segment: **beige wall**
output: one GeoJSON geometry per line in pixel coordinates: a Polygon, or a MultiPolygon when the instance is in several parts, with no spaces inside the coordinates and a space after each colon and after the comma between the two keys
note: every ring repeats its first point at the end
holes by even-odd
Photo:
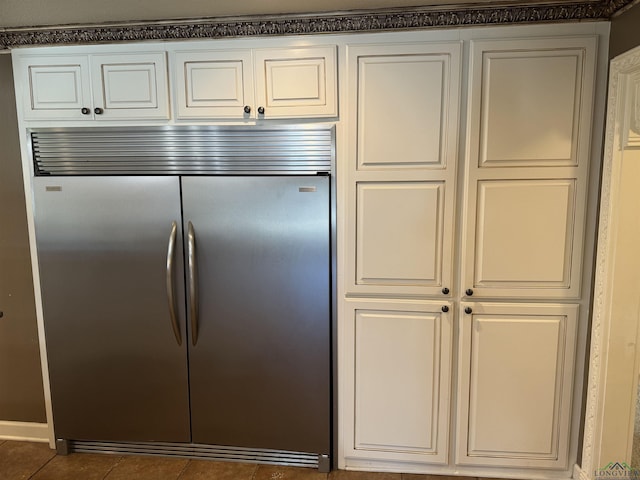
{"type": "Polygon", "coordinates": [[[640,45],[640,3],[612,19],[611,25],[610,42],[609,57],[612,58],[633,48],[640,45]]]}
{"type": "Polygon", "coordinates": [[[21,165],[10,55],[0,55],[0,142],[0,231],[0,309],[3,313],[0,323],[0,421],[46,422],[32,280],[21,165]]]}

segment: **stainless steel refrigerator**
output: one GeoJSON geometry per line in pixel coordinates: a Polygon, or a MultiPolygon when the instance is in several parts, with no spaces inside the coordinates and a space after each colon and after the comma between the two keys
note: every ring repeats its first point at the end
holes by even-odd
{"type": "Polygon", "coordinates": [[[331,187],[332,131],[321,128],[322,140],[305,140],[297,130],[260,131],[260,137],[251,144],[251,130],[203,128],[196,130],[166,129],[160,139],[153,128],[104,135],[104,130],[41,131],[33,133],[36,235],[56,437],[80,445],[86,442],[174,443],[177,449],[202,445],[222,446],[233,453],[249,451],[245,459],[257,458],[263,450],[307,453],[327,461],[331,446],[331,187]]]}

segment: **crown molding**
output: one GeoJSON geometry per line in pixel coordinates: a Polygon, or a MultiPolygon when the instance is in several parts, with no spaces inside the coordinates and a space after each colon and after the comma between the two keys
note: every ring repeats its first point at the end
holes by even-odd
{"type": "Polygon", "coordinates": [[[574,3],[505,4],[489,6],[475,4],[343,12],[301,15],[271,15],[231,17],[97,24],[10,28],[0,29],[0,50],[23,46],[72,44],[86,44],[102,42],[126,42],[130,41],[241,37],[363,32],[421,29],[445,27],[478,26],[510,24],[562,22],[609,19],[614,12],[625,7],[635,0],[610,0],[588,1],[574,3]]]}

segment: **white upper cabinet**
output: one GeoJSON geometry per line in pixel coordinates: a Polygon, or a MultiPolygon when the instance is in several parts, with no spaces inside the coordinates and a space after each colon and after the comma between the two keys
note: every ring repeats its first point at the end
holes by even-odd
{"type": "Polygon", "coordinates": [[[178,52],[174,55],[176,82],[175,87],[177,118],[253,118],[254,100],[254,93],[252,69],[252,59],[250,50],[221,50],[219,51],[200,51],[178,52]]]}
{"type": "Polygon", "coordinates": [[[205,50],[179,51],[174,54],[175,70],[175,87],[177,118],[208,119],[223,118],[232,119],[255,118],[261,119],[276,118],[337,117],[337,87],[336,46],[315,46],[311,47],[272,49],[238,50],[205,50]]]}
{"type": "Polygon", "coordinates": [[[16,74],[22,75],[22,99],[24,116],[28,119],[82,119],[91,115],[92,99],[88,57],[84,55],[54,56],[19,57],[16,61],[16,74]]]}
{"type": "Polygon", "coordinates": [[[265,118],[285,117],[337,117],[337,89],[336,46],[315,47],[254,50],[256,89],[256,102],[259,114],[265,118]],[[264,108],[264,113],[260,114],[260,108],[264,108]]]}
{"type": "Polygon", "coordinates": [[[416,294],[442,296],[451,286],[457,140],[460,79],[460,42],[437,44],[348,46],[350,116],[350,143],[348,217],[354,219],[347,227],[350,256],[347,273],[349,292],[355,294],[386,294],[395,295],[416,294]]]}
{"type": "Polygon", "coordinates": [[[156,53],[103,55],[91,55],[91,71],[94,105],[94,113],[97,119],[140,119],[144,118],[163,119],[169,118],[168,90],[167,76],[166,55],[163,51],[156,53]]]}
{"type": "Polygon", "coordinates": [[[466,206],[462,254],[462,290],[479,297],[510,298],[579,298],[585,221],[596,41],[592,36],[547,39],[471,41],[471,54],[468,143],[465,194],[466,206]]]}
{"type": "Polygon", "coordinates": [[[23,82],[22,92],[25,120],[112,120],[169,119],[169,109],[166,58],[163,52],[78,55],[26,55],[18,57],[16,69],[23,82]]]}

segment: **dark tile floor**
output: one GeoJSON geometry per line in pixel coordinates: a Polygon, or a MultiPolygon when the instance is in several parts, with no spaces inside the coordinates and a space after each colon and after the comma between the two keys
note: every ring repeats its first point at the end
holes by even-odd
{"type": "Polygon", "coordinates": [[[0,480],[455,480],[489,480],[466,477],[458,477],[381,473],[334,471],[328,474],[320,473],[313,469],[185,459],[139,456],[127,456],[100,454],[82,454],[76,453],[65,456],[58,456],[46,444],[0,440],[0,480]]]}

